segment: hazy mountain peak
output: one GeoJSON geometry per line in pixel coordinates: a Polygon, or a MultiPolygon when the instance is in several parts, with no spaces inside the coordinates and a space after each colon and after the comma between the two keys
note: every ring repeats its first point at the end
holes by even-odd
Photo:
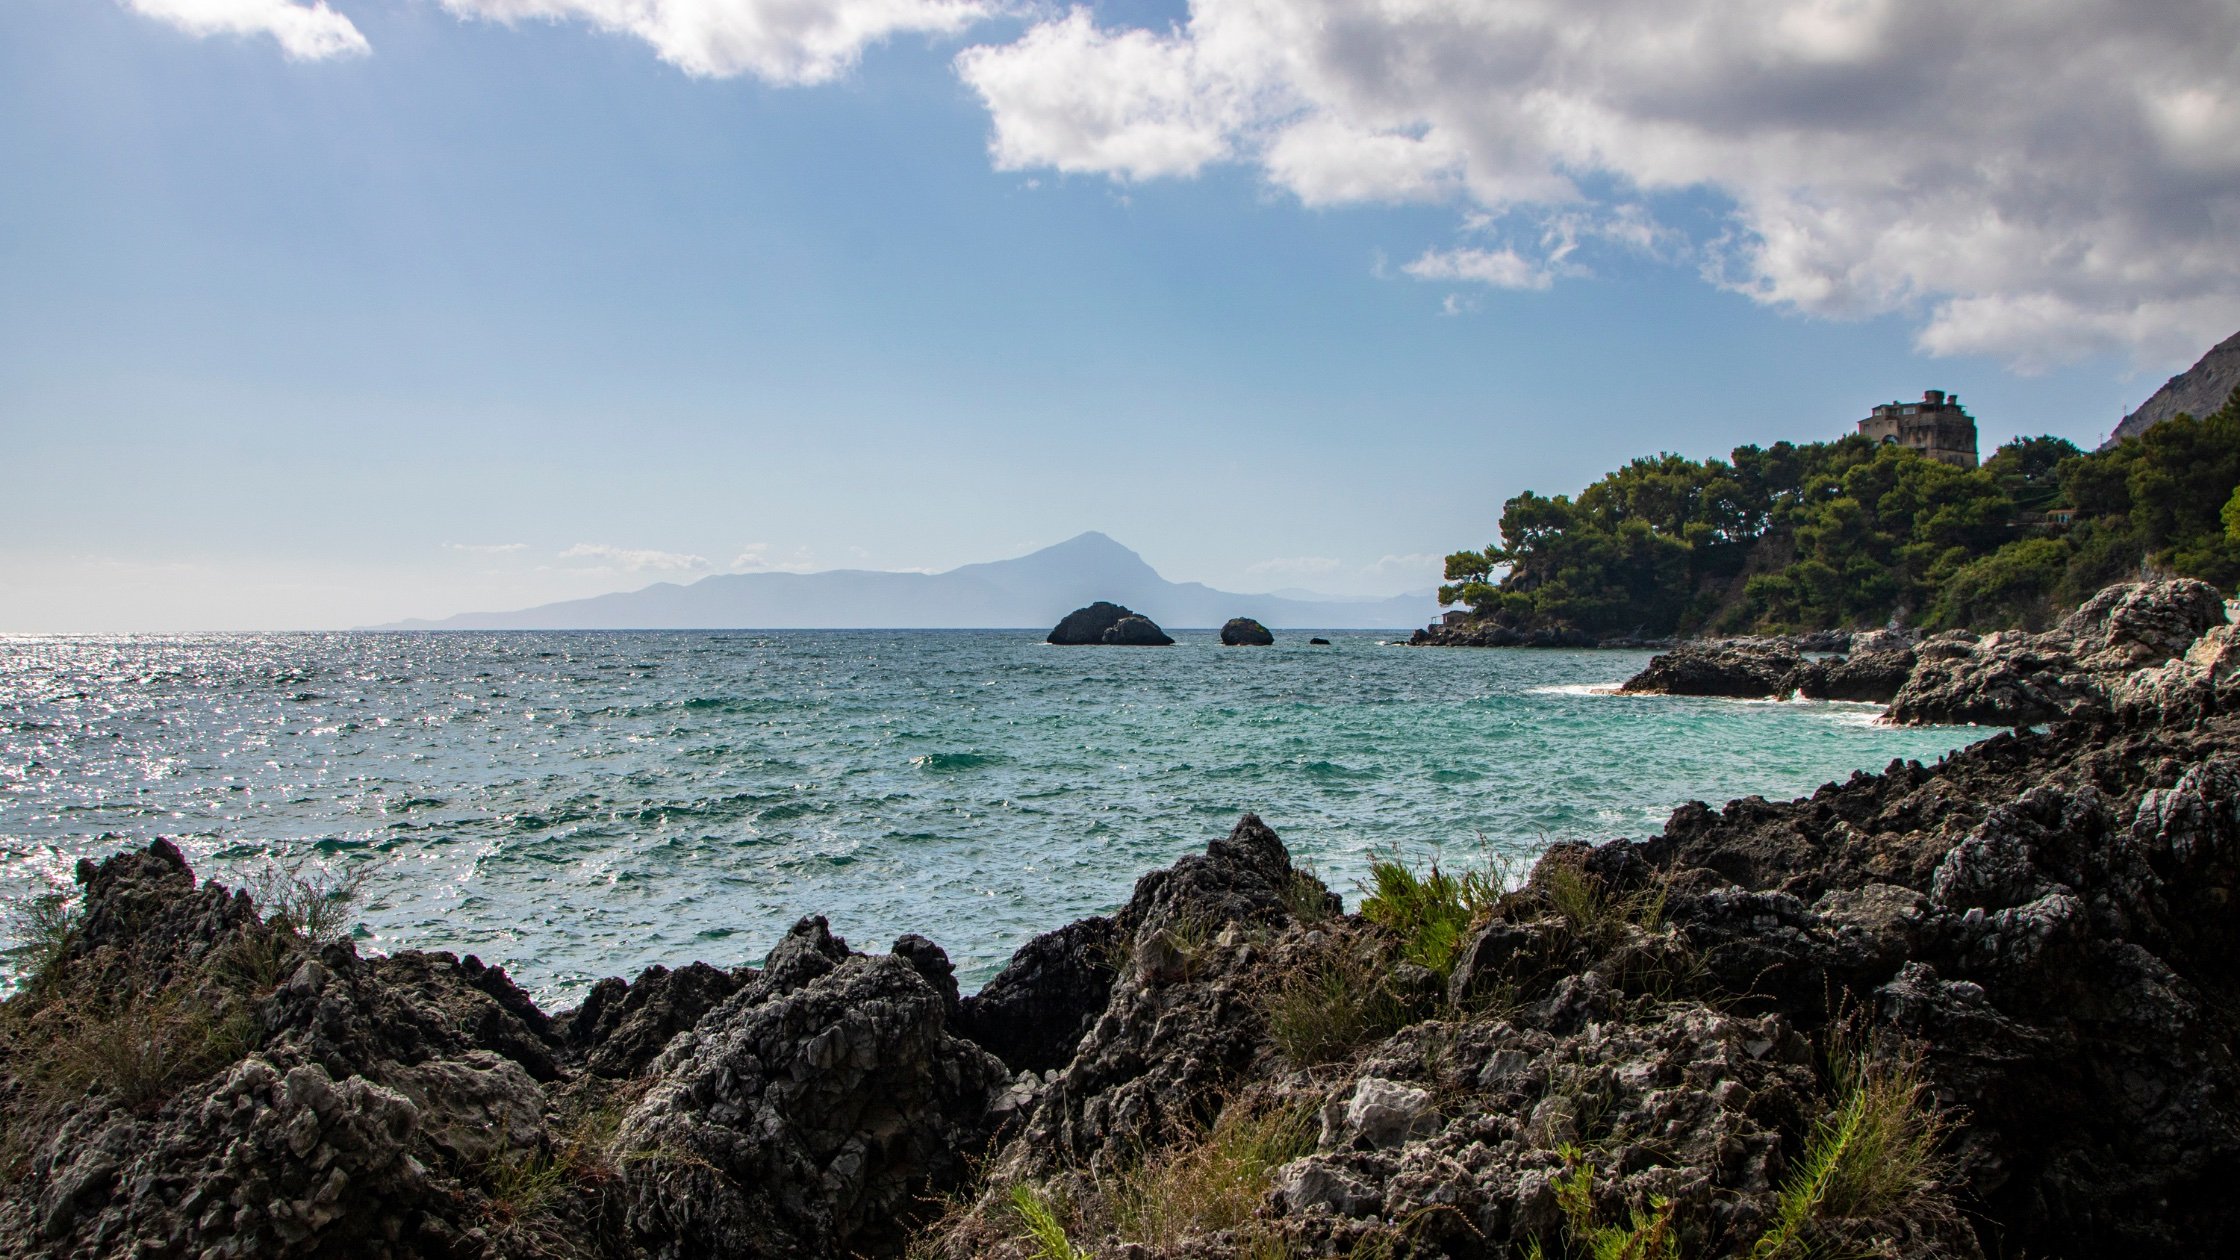
{"type": "Polygon", "coordinates": [[[1169,627],[1218,626],[1231,617],[1246,616],[1278,628],[1408,628],[1433,620],[1439,609],[1430,595],[1415,594],[1383,600],[1304,598],[1226,593],[1195,583],[1170,583],[1134,551],[1100,531],[1089,531],[1017,558],[966,565],[937,574],[853,570],[715,575],[682,587],[669,583],[514,612],[470,613],[435,622],[404,622],[384,629],[771,628],[1047,627],[1071,611],[1099,600],[1119,602],[1169,627]]]}

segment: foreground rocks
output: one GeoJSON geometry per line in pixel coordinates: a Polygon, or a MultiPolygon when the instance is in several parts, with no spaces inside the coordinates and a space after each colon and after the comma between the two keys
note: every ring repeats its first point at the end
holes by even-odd
{"type": "Polygon", "coordinates": [[[866,955],[814,917],[798,923],[760,968],[685,967],[600,983],[579,1009],[547,1017],[498,968],[436,952],[362,958],[348,941],[310,942],[227,888],[197,881],[168,842],[80,866],[81,909],[28,989],[0,1006],[0,1254],[34,1257],[1037,1256],[1017,1203],[1041,1204],[1074,1245],[1100,1257],[1582,1255],[1630,1234],[1641,1255],[2107,1256],[2232,1253],[2240,1241],[2229,1177],[2240,1156],[2240,658],[2218,625],[2156,663],[2179,624],[2117,596],[2069,639],[2140,662],[2047,731],[1998,735],[1931,766],[1900,762],[1794,801],[1686,805],[1653,837],[1552,847],[1518,890],[1489,890],[1444,946],[1391,916],[1352,916],[1257,817],[1138,884],[1123,907],[1034,939],[978,995],[960,995],[940,946],[919,935],[866,955]],[[1797,1199],[1799,1179],[1864,1082],[1877,1082],[1926,1151],[1877,1197],[1797,1199]]]}
{"type": "Polygon", "coordinates": [[[1065,616],[1051,632],[1046,641],[1052,644],[1072,646],[1087,645],[1161,646],[1171,645],[1174,641],[1152,621],[1121,606],[1104,601],[1098,601],[1065,616]]]}

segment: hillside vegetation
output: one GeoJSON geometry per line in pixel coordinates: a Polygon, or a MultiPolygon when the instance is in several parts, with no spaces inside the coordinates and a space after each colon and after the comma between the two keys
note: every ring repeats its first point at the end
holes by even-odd
{"type": "Polygon", "coordinates": [[[1518,627],[1565,627],[1598,636],[1771,632],[1880,625],[1894,618],[1933,629],[2039,627],[2110,581],[2151,570],[2233,587],[2240,573],[2240,390],[2205,418],[2181,415],[2104,451],[2090,454],[2057,437],[2018,438],[1969,471],[1857,436],[1822,443],[1739,447],[1725,460],[1694,461],[1671,453],[1634,460],[1573,497],[1522,493],[1503,504],[1497,544],[1448,556],[1440,601],[1518,627]],[[2047,516],[2072,508],[2072,524],[2047,516]]]}

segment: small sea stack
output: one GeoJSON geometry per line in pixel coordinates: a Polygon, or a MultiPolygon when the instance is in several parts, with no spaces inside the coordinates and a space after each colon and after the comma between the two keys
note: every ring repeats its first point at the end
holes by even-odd
{"type": "Polygon", "coordinates": [[[1125,607],[1105,601],[1098,601],[1069,614],[1058,623],[1047,637],[1047,643],[1066,646],[1090,645],[1167,646],[1175,642],[1157,624],[1125,607]]]}
{"type": "Polygon", "coordinates": [[[1271,646],[1274,642],[1274,635],[1263,625],[1252,618],[1238,617],[1227,621],[1221,629],[1220,638],[1223,646],[1271,646]]]}

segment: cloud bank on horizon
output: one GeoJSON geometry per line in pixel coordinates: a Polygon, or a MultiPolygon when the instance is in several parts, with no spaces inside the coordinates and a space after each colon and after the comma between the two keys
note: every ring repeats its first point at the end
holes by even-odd
{"type": "MultiPolygon", "coordinates": [[[[1457,239],[1401,266],[1424,282],[1530,291],[1588,273],[1578,249],[1593,241],[1694,267],[1710,282],[1774,307],[1832,319],[1902,313],[1927,353],[1995,355],[2025,370],[2113,348],[2147,364],[2182,363],[2240,323],[2240,133],[2240,9],[2223,0],[2049,0],[2042,4],[1958,6],[1923,0],[1191,0],[1187,21],[1162,29],[1100,25],[1089,8],[1021,10],[1000,0],[440,0],[454,14],[493,21],[574,20],[641,39],[685,73],[811,85],[845,73],[868,47],[899,34],[953,35],[1011,22],[1009,37],[964,47],[953,64],[991,116],[990,160],[1001,170],[1048,170],[1127,182],[1191,177],[1219,165],[1243,165],[1306,205],[1441,203],[1458,211],[1457,239]]],[[[289,57],[311,60],[365,53],[365,36],[323,0],[125,0],[136,10],[196,34],[270,34],[289,57]]]]}

